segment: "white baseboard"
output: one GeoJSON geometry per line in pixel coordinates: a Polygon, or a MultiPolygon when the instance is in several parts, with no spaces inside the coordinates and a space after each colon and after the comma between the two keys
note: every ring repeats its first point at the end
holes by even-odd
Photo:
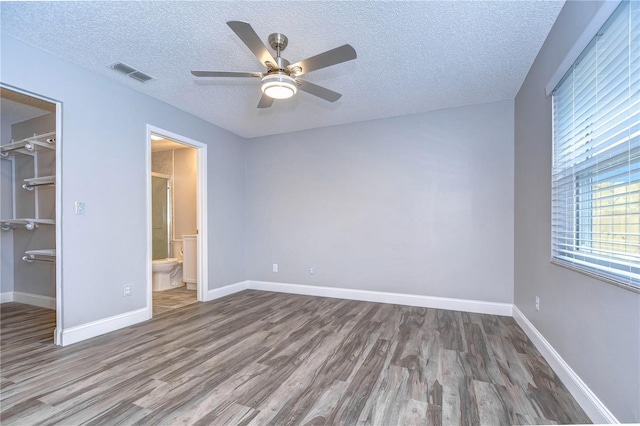
{"type": "Polygon", "coordinates": [[[553,347],[526,317],[514,304],[513,309],[513,317],[518,324],[522,328],[538,350],[592,421],[595,424],[601,424],[605,423],[614,424],[620,423],[616,418],[583,381],[564,360],[553,347]]]}
{"type": "Polygon", "coordinates": [[[44,296],[33,294],[13,291],[12,295],[12,301],[15,302],[36,306],[49,309],[56,309],[56,298],[44,296]]]}
{"type": "Polygon", "coordinates": [[[350,289],[272,282],[247,280],[207,291],[207,301],[214,300],[246,289],[324,297],[404,305],[470,312],[506,316],[512,316],[512,304],[462,299],[448,298],[419,295],[350,289]]]}
{"type": "Polygon", "coordinates": [[[240,282],[214,289],[208,290],[206,297],[206,301],[210,301],[232,294],[248,289],[247,285],[248,281],[240,282]]]}
{"type": "Polygon", "coordinates": [[[0,303],[4,303],[13,302],[13,292],[7,292],[3,293],[0,293],[0,303]]]}
{"type": "Polygon", "coordinates": [[[77,326],[56,331],[56,339],[62,347],[91,338],[113,331],[145,321],[150,318],[149,309],[145,307],[141,309],[117,315],[77,326]]]}
{"type": "Polygon", "coordinates": [[[373,302],[432,308],[452,310],[487,314],[507,316],[512,316],[512,304],[472,300],[397,293],[327,287],[258,281],[245,281],[247,289],[326,297],[373,302]]]}

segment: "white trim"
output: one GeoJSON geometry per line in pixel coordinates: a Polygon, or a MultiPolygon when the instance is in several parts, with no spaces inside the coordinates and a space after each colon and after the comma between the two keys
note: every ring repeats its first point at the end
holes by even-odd
{"type": "Polygon", "coordinates": [[[62,346],[62,331],[59,327],[55,327],[57,328],[54,328],[54,344],[58,346],[62,346]]]}
{"type": "Polygon", "coordinates": [[[61,334],[56,331],[62,329],[64,311],[63,294],[63,270],[62,268],[63,260],[63,175],[62,171],[63,165],[63,154],[64,144],[62,143],[63,137],[62,114],[63,106],[62,102],[56,101],[56,126],[55,179],[55,215],[56,222],[55,226],[56,252],[56,279],[55,283],[56,289],[56,327],[54,331],[54,344],[59,346],[62,345],[61,334]]]}
{"type": "Polygon", "coordinates": [[[137,310],[121,314],[62,330],[56,329],[56,335],[58,335],[62,346],[65,346],[91,338],[145,321],[149,319],[149,313],[147,307],[137,310]]]}
{"type": "Polygon", "coordinates": [[[146,250],[145,259],[147,259],[146,266],[146,271],[147,281],[146,286],[147,298],[146,308],[148,309],[149,319],[151,319],[153,310],[152,297],[152,225],[152,169],[151,132],[150,125],[146,125],[145,157],[146,203],[146,213],[147,219],[145,231],[146,233],[146,250]]]}
{"type": "Polygon", "coordinates": [[[590,22],[564,58],[546,86],[545,91],[546,96],[550,95],[564,76],[593,38],[613,13],[621,2],[621,0],[608,0],[603,3],[590,22]]]}
{"type": "Polygon", "coordinates": [[[208,154],[206,144],[197,143],[198,150],[197,155],[197,192],[197,203],[198,251],[198,271],[197,296],[199,301],[205,301],[207,296],[206,293],[208,289],[208,266],[209,262],[208,251],[208,228],[207,211],[208,201],[207,196],[208,192],[207,187],[208,178],[207,165],[208,154]]]}
{"type": "Polygon", "coordinates": [[[207,291],[207,301],[213,300],[248,289],[253,290],[267,291],[323,297],[327,297],[363,301],[404,305],[461,311],[506,316],[512,316],[512,304],[505,303],[449,298],[397,293],[362,290],[283,283],[247,280],[207,291]]]}
{"type": "Polygon", "coordinates": [[[452,310],[487,314],[507,316],[512,316],[512,304],[506,303],[429,296],[375,291],[316,286],[282,283],[259,281],[245,281],[247,289],[280,292],[315,296],[384,303],[452,310]]]}
{"type": "Polygon", "coordinates": [[[0,303],[4,303],[13,302],[13,292],[7,292],[3,293],[0,293],[0,303]]]}
{"type": "Polygon", "coordinates": [[[12,295],[13,301],[18,303],[22,303],[40,307],[50,309],[56,309],[56,298],[27,293],[13,291],[12,295]]]}
{"type": "Polygon", "coordinates": [[[616,418],[584,382],[572,369],[564,360],[553,347],[535,327],[518,308],[514,304],[513,309],[513,317],[518,324],[525,332],[530,339],[582,408],[594,424],[599,424],[605,423],[614,424],[620,423],[616,418]]]}
{"type": "Polygon", "coordinates": [[[220,298],[248,289],[247,284],[248,286],[249,281],[243,281],[237,283],[209,290],[208,291],[206,297],[206,301],[211,301],[220,298]]]}

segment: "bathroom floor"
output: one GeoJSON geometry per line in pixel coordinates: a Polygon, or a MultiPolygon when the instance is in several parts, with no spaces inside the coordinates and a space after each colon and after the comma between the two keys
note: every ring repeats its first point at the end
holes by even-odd
{"type": "Polygon", "coordinates": [[[192,290],[187,290],[185,286],[163,291],[154,291],[152,296],[153,300],[153,316],[163,313],[197,302],[197,292],[192,290]]]}

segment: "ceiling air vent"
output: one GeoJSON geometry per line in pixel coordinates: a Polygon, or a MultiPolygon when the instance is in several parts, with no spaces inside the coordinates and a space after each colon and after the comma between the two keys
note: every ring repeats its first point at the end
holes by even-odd
{"type": "Polygon", "coordinates": [[[142,82],[146,82],[155,78],[138,70],[122,62],[118,62],[108,66],[112,69],[120,72],[138,81],[142,82]]]}

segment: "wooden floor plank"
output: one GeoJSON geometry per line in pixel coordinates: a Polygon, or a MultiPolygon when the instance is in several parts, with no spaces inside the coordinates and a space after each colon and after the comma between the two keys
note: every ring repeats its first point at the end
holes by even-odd
{"type": "Polygon", "coordinates": [[[155,291],[152,293],[153,305],[153,315],[154,317],[171,311],[177,308],[192,304],[197,302],[197,292],[192,290],[187,290],[185,285],[184,286],[162,291],[155,291]]]}
{"type": "Polygon", "coordinates": [[[172,424],[193,425],[230,424],[318,425],[323,424],[404,425],[589,423],[589,419],[512,318],[452,311],[247,290],[207,303],[195,303],[195,293],[176,288],[154,297],[154,319],[64,348],[52,345],[55,311],[14,303],[0,304],[0,420],[7,425],[47,424],[126,425],[172,424]]]}

